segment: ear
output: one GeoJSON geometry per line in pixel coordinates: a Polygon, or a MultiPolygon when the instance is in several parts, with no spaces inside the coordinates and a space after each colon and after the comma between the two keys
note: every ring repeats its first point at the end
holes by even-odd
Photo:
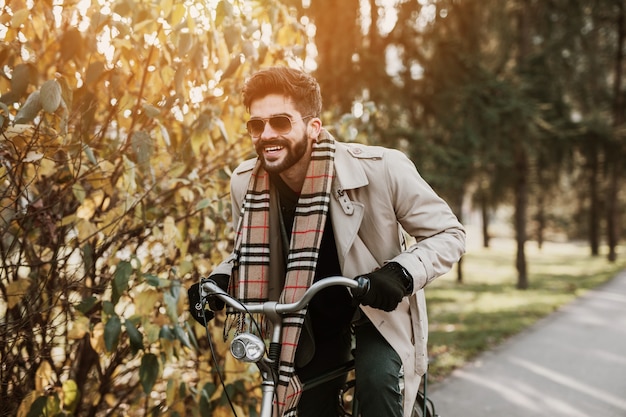
{"type": "Polygon", "coordinates": [[[320,119],[318,118],[312,118],[309,122],[307,128],[307,136],[310,138],[316,139],[319,135],[322,128],[322,123],[320,119]]]}

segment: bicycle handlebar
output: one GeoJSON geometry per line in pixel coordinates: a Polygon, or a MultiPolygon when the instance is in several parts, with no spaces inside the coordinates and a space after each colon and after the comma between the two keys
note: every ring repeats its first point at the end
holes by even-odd
{"type": "Polygon", "coordinates": [[[348,278],[341,276],[328,277],[316,282],[307,289],[301,299],[292,303],[280,303],[272,301],[256,304],[243,304],[232,297],[211,280],[201,281],[201,295],[203,298],[211,295],[217,296],[236,311],[249,313],[282,314],[294,312],[301,310],[306,307],[311,300],[318,292],[327,287],[339,285],[344,286],[350,289],[353,297],[358,300],[369,291],[369,280],[365,277],[361,276],[355,279],[348,278]]]}

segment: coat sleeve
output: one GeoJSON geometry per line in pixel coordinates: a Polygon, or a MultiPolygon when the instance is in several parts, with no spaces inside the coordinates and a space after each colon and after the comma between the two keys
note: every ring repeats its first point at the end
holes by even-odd
{"type": "Polygon", "coordinates": [[[465,230],[449,206],[431,187],[421,176],[409,158],[398,150],[389,150],[384,159],[389,190],[398,221],[406,233],[414,238],[415,242],[393,259],[405,267],[414,279],[413,291],[419,290],[437,277],[449,271],[465,252],[465,230]]]}
{"type": "MultiPolygon", "coordinates": [[[[241,208],[247,189],[251,172],[257,159],[253,159],[242,162],[235,170],[231,178],[230,188],[231,200],[232,223],[233,229],[237,234],[237,229],[241,212],[241,208]]],[[[222,273],[223,274],[231,275],[234,261],[234,253],[232,253],[227,257],[213,270],[212,274],[222,273]]]]}

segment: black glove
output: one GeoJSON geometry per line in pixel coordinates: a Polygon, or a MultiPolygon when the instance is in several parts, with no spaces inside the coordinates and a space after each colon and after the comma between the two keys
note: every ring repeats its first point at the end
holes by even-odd
{"type": "Polygon", "coordinates": [[[362,304],[386,311],[393,311],[398,305],[403,297],[412,293],[413,285],[413,280],[411,276],[403,266],[396,262],[389,262],[381,268],[363,276],[369,280],[370,284],[368,292],[361,297],[360,302],[362,304]]]}
{"type": "Polygon", "coordinates": [[[210,296],[207,300],[201,300],[200,284],[208,280],[215,282],[219,287],[227,292],[230,276],[226,274],[215,274],[207,278],[202,278],[200,282],[192,285],[188,290],[189,311],[194,319],[203,325],[204,325],[215,317],[214,311],[218,311],[224,308],[225,304],[218,296],[210,296]],[[209,309],[205,309],[205,301],[208,305],[209,309]]]}

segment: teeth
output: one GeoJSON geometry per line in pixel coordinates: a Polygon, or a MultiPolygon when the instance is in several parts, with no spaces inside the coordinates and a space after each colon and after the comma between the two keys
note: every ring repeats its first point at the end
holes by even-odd
{"type": "Polygon", "coordinates": [[[266,146],[265,151],[269,152],[278,151],[282,149],[282,147],[280,146],[273,146],[271,147],[267,147],[266,146]]]}

